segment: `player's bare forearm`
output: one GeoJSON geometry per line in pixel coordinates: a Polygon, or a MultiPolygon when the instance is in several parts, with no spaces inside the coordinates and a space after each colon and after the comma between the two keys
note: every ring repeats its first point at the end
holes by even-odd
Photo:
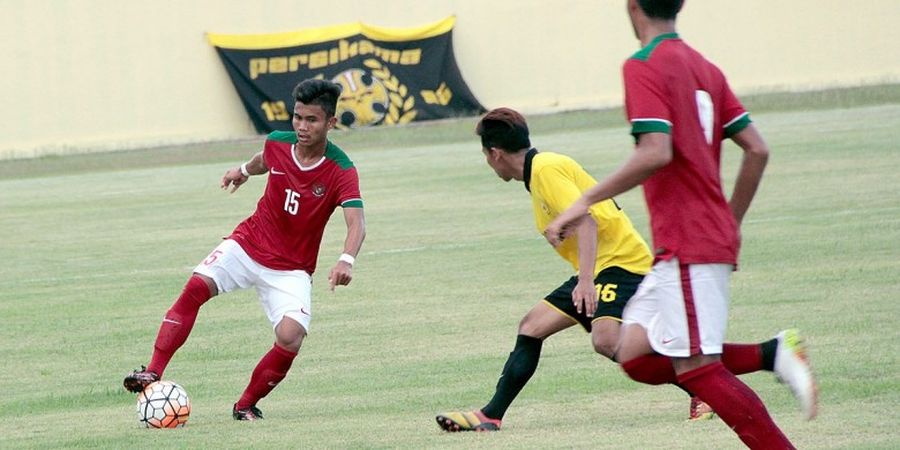
{"type": "Polygon", "coordinates": [[[243,164],[229,169],[223,176],[221,183],[221,189],[226,190],[231,186],[231,193],[235,192],[241,185],[248,181],[249,177],[255,175],[259,175],[267,172],[268,168],[264,162],[263,152],[257,152],[250,160],[243,164]]]}
{"type": "Polygon", "coordinates": [[[583,308],[588,316],[592,317],[596,308],[596,291],[594,287],[594,274],[597,252],[597,223],[589,213],[578,225],[576,230],[579,268],[577,287],[573,291],[573,299],[577,311],[581,312],[583,308]]]}
{"type": "Polygon", "coordinates": [[[360,250],[366,235],[364,213],[362,208],[344,208],[344,215],[347,228],[347,233],[344,244],[344,252],[352,256],[356,257],[360,250]]]}
{"type": "Polygon", "coordinates": [[[736,179],[729,205],[739,225],[742,221],[755,195],[762,178],[768,160],[769,150],[767,145],[752,123],[743,130],[732,136],[732,140],[744,151],[742,161],[736,179]]]}
{"type": "Polygon", "coordinates": [[[586,191],[583,198],[590,204],[595,203],[612,198],[622,193],[626,192],[639,185],[657,170],[665,166],[672,160],[673,152],[671,145],[671,137],[665,133],[646,133],[639,135],[635,150],[622,166],[600,182],[586,191]]]}
{"type": "MultiPolygon", "coordinates": [[[[343,253],[350,256],[351,261],[354,261],[360,250],[365,237],[365,224],[363,208],[343,208],[345,221],[347,226],[347,235],[345,240],[343,253]]],[[[352,280],[352,271],[353,263],[345,260],[343,256],[336,264],[329,274],[329,286],[332,292],[337,285],[348,285],[352,280]]]]}

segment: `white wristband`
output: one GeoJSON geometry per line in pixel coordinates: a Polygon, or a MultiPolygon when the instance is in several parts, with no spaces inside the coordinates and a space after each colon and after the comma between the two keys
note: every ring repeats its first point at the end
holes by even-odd
{"type": "Polygon", "coordinates": [[[346,253],[342,253],[338,259],[338,261],[342,261],[348,263],[351,267],[353,266],[355,262],[355,258],[351,255],[346,253]]]}
{"type": "Polygon", "coordinates": [[[245,161],[240,167],[240,171],[243,176],[248,177],[251,175],[247,169],[247,164],[245,161]]]}

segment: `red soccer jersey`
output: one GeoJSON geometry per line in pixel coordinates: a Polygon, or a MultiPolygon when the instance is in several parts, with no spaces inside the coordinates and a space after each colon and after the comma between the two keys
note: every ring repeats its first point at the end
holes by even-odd
{"type": "Polygon", "coordinates": [[[341,149],[329,141],[323,158],[313,166],[301,167],[294,154],[296,133],[277,131],[271,133],[266,140],[263,154],[269,173],[265,192],[259,201],[255,212],[237,226],[229,238],[238,242],[247,254],[259,264],[275,270],[304,270],[311,275],[315,270],[318,252],[326,224],[336,207],[362,207],[357,172],[352,162],[341,149]]]}
{"type": "Polygon", "coordinates": [[[721,141],[745,128],[750,122],[748,114],[730,89],[722,72],[673,33],[659,36],[625,62],[623,70],[624,77],[626,110],[634,136],[649,132],[663,132],[671,135],[674,157],[669,164],[657,171],[642,184],[649,211],[656,258],[667,260],[677,256],[682,263],[736,263],[740,245],[737,224],[723,193],[720,172],[721,141]]]}

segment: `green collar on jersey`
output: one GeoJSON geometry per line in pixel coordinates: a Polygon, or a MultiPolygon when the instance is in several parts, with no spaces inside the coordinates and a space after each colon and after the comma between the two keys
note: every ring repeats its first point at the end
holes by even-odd
{"type": "MultiPolygon", "coordinates": [[[[346,169],[354,167],[353,163],[343,150],[335,144],[328,139],[324,156],[338,164],[341,169],[346,169]]],[[[266,137],[270,140],[293,144],[297,144],[297,139],[296,134],[292,131],[273,131],[266,137]]]]}
{"type": "Polygon", "coordinates": [[[631,58],[636,59],[643,61],[648,60],[651,54],[660,43],[665,40],[672,39],[680,39],[677,33],[665,33],[660,35],[656,37],[646,46],[634,54],[631,58]]]}

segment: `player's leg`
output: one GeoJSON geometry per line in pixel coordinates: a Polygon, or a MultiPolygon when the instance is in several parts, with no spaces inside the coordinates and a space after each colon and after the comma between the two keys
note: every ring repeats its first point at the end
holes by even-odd
{"type": "MultiPolygon", "coordinates": [[[[539,361],[543,340],[552,335],[577,323],[577,321],[553,305],[554,293],[547,299],[534,306],[520,322],[515,347],[508,357],[496,386],[495,392],[489,403],[483,409],[466,412],[451,412],[439,414],[436,418],[438,425],[446,431],[494,431],[500,428],[502,419],[510,405],[535,372],[539,361]]],[[[571,305],[571,291],[569,291],[568,304],[571,305]]],[[[560,294],[556,296],[565,299],[564,295],[560,294]]],[[[570,308],[574,311],[574,306],[570,308]]]]}
{"type": "Polygon", "coordinates": [[[648,336],[651,346],[658,352],[673,357],[672,361],[679,383],[699,398],[711,406],[726,424],[730,426],[748,447],[772,449],[793,448],[790,442],[773,421],[764,405],[756,393],[725,368],[720,359],[727,324],[728,308],[729,282],[732,266],[724,264],[707,264],[699,265],[673,264],[669,266],[677,276],[672,286],[678,290],[660,301],[659,323],[648,328],[648,336]]]}
{"type": "MultiPolygon", "coordinates": [[[[647,339],[646,331],[639,325],[634,324],[623,327],[622,345],[616,355],[622,363],[623,370],[634,380],[646,384],[656,385],[669,383],[673,384],[677,383],[677,377],[670,358],[654,352],[647,339]]],[[[779,340],[774,338],[758,344],[746,344],[724,343],[721,358],[721,362],[729,372],[738,375],[760,371],[774,371],[779,340]]]]}
{"type": "Polygon", "coordinates": [[[575,322],[570,318],[563,315],[546,303],[540,302],[532,308],[520,322],[515,347],[509,355],[496,386],[496,391],[490,402],[481,411],[489,418],[499,420],[503,418],[507,409],[518,394],[522,390],[536,370],[539,361],[543,340],[556,333],[572,326],[575,322]]]}
{"type": "Polygon", "coordinates": [[[262,413],[256,406],[257,402],[268,395],[286,376],[292,364],[298,353],[306,332],[305,328],[292,318],[284,317],[275,328],[276,341],[271,349],[260,360],[252,373],[250,380],[240,398],[233,407],[233,417],[238,420],[254,420],[263,418],[262,413]]]}
{"type": "Polygon", "coordinates": [[[138,392],[151,383],[160,379],[166,367],[174,354],[185,342],[192,328],[200,308],[206,301],[217,293],[215,286],[209,278],[194,273],[184,287],[181,294],[166,313],[158,331],[149,365],[126,376],[123,382],[126,389],[131,392],[138,392]]]}
{"type": "Polygon", "coordinates": [[[182,292],[167,312],[161,324],[154,344],[154,348],[149,365],[128,375],[123,382],[126,389],[132,392],[138,392],[151,382],[160,379],[174,354],[187,340],[202,305],[221,291],[225,292],[249,285],[248,276],[244,271],[245,265],[242,261],[250,259],[234,241],[227,240],[223,242],[195,268],[194,273],[184,287],[182,292]]]}
{"type": "Polygon", "coordinates": [[[596,352],[616,362],[616,355],[621,337],[623,312],[630,299],[634,296],[644,277],[617,267],[611,267],[601,271],[594,280],[598,295],[598,303],[589,330],[591,331],[593,348],[596,352]]]}
{"type": "Polygon", "coordinates": [[[162,375],[171,358],[187,339],[192,329],[201,306],[208,300],[219,293],[214,282],[209,277],[195,273],[188,281],[181,294],[166,314],[161,324],[154,346],[154,351],[148,369],[162,375]]]}
{"type": "Polygon", "coordinates": [[[287,375],[307,333],[311,319],[311,277],[304,271],[276,271],[264,269],[260,274],[256,287],[259,298],[268,318],[273,324],[275,335],[275,342],[272,347],[258,362],[251,375],[250,381],[239,399],[233,407],[232,416],[237,420],[251,420],[262,419],[262,413],[256,406],[259,401],[270,393],[287,375]]]}
{"type": "Polygon", "coordinates": [[[621,329],[621,323],[617,320],[609,318],[604,318],[593,321],[591,332],[592,342],[595,352],[614,361],[617,346],[621,329]]]}

